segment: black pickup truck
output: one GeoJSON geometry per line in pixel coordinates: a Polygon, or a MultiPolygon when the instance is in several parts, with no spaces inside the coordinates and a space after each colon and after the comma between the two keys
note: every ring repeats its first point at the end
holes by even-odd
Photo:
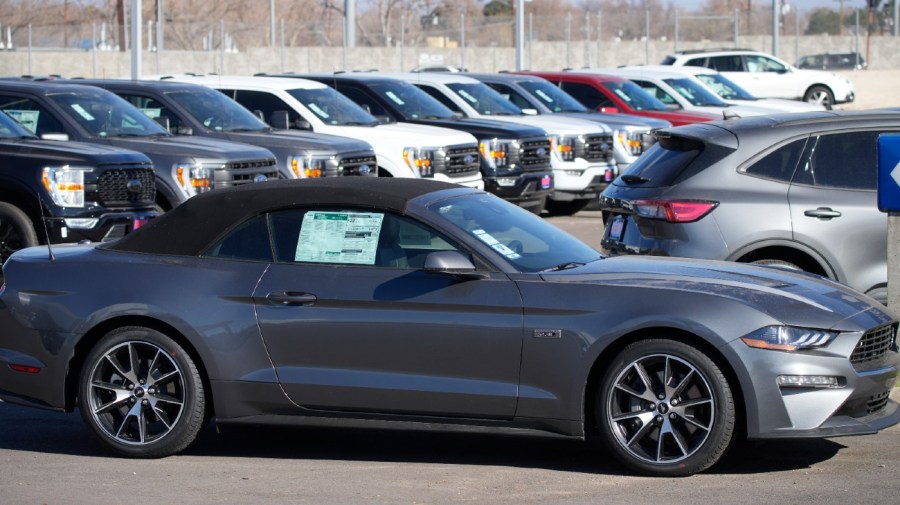
{"type": "Polygon", "coordinates": [[[118,238],[156,216],[154,205],[155,192],[153,167],[149,158],[141,153],[112,147],[75,142],[59,142],[39,139],[5,114],[0,113],[0,261],[4,262],[15,250],[44,243],[78,242],[84,240],[97,241],[118,238]]]}
{"type": "Polygon", "coordinates": [[[27,81],[0,81],[0,109],[41,138],[52,140],[74,140],[129,149],[143,153],[152,160],[156,175],[157,205],[167,211],[193,195],[214,189],[265,180],[281,178],[274,155],[266,149],[250,145],[209,138],[174,136],[139,110],[113,93],[96,87],[63,83],[56,81],[37,82],[27,81]]]}
{"type": "Polygon", "coordinates": [[[538,128],[483,119],[462,118],[423,91],[403,81],[364,73],[339,73],[335,74],[277,74],[268,76],[302,78],[316,81],[334,88],[377,117],[389,121],[428,125],[458,130],[471,134],[479,141],[481,171],[486,190],[539,214],[544,208],[545,202],[553,187],[551,160],[551,142],[545,131],[538,128]]]}
{"type": "Polygon", "coordinates": [[[166,81],[136,81],[115,79],[97,80],[78,80],[68,81],[100,87],[118,95],[159,122],[175,135],[208,137],[250,144],[268,149],[276,156],[282,175],[287,178],[346,176],[377,176],[377,163],[373,148],[364,141],[340,136],[293,130],[276,130],[265,123],[244,107],[217,91],[203,85],[166,81]]]}

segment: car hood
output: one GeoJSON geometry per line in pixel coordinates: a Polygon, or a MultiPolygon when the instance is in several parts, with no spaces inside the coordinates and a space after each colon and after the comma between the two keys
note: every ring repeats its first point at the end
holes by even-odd
{"type": "Polygon", "coordinates": [[[645,127],[651,130],[670,127],[671,123],[666,120],[648,117],[642,117],[624,114],[592,112],[563,112],[561,113],[552,113],[555,115],[602,123],[612,129],[627,128],[625,127],[638,128],[645,127]]]}
{"type": "Polygon", "coordinates": [[[53,140],[31,139],[13,140],[5,139],[0,141],[0,149],[20,155],[26,155],[43,158],[46,162],[55,161],[64,162],[68,164],[82,164],[86,162],[91,162],[101,164],[134,163],[151,162],[145,155],[136,151],[128,151],[117,147],[100,144],[70,141],[61,142],[53,140]]]}
{"type": "Polygon", "coordinates": [[[171,136],[169,137],[148,138],[134,137],[114,137],[109,139],[109,143],[114,146],[127,148],[146,153],[151,153],[165,155],[179,155],[220,159],[268,159],[273,157],[269,151],[261,147],[210,138],[194,137],[171,136]]]}
{"type": "Polygon", "coordinates": [[[371,146],[364,141],[335,135],[316,133],[303,132],[295,130],[273,130],[257,132],[226,132],[229,138],[235,141],[243,142],[268,148],[274,147],[279,148],[289,148],[293,147],[313,151],[326,151],[330,153],[340,153],[360,151],[372,151],[371,146]]]}
{"type": "Polygon", "coordinates": [[[884,306],[872,299],[843,285],[815,275],[780,268],[755,266],[730,262],[638,256],[620,256],[605,259],[574,269],[542,274],[545,280],[551,282],[579,282],[613,286],[647,287],[655,290],[654,297],[667,296],[665,291],[670,291],[672,296],[681,296],[685,293],[697,294],[699,304],[707,296],[727,298],[751,307],[785,324],[843,331],[863,331],[895,319],[884,306]]]}
{"type": "Polygon", "coordinates": [[[612,134],[611,129],[605,125],[597,122],[565,117],[557,117],[552,115],[530,116],[525,115],[521,116],[478,116],[482,119],[490,119],[507,122],[532,126],[544,129],[548,134],[557,135],[612,134]]]}

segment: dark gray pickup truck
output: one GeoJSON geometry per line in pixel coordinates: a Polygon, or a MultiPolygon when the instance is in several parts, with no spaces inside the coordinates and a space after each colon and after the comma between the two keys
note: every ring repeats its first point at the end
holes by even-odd
{"type": "Polygon", "coordinates": [[[193,195],[217,188],[280,178],[276,160],[270,151],[259,147],[209,138],[174,136],[129,103],[112,93],[97,87],[56,82],[0,81],[0,108],[32,132],[45,139],[81,141],[124,148],[144,153],[152,160],[156,177],[156,203],[163,211],[172,208],[193,195]]]}

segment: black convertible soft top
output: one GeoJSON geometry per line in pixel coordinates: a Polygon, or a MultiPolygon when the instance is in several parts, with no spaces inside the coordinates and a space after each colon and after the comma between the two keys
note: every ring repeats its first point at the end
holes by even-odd
{"type": "Polygon", "coordinates": [[[248,184],[239,187],[215,190],[191,198],[169,212],[107,247],[112,250],[168,255],[197,256],[227,229],[252,217],[268,211],[300,205],[313,206],[368,207],[404,214],[409,201],[424,194],[447,189],[461,189],[459,185],[427,179],[376,178],[360,177],[340,177],[319,179],[282,180],[248,184]]]}

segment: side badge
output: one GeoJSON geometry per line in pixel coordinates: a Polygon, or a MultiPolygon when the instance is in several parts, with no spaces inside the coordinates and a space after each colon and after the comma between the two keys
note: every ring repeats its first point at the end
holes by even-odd
{"type": "Polygon", "coordinates": [[[533,329],[533,337],[537,338],[554,339],[560,339],[562,334],[562,330],[540,329],[533,329]]]}

